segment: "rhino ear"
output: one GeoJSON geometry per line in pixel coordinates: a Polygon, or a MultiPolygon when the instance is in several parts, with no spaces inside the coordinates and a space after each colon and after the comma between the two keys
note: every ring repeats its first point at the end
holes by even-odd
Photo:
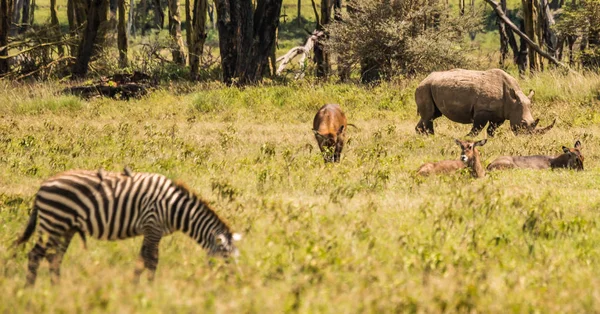
{"type": "Polygon", "coordinates": [[[531,89],[528,96],[526,97],[528,97],[531,102],[534,95],[535,95],[535,91],[532,89],[531,89]]]}
{"type": "Polygon", "coordinates": [[[575,143],[574,148],[579,149],[581,149],[581,143],[578,139],[575,143]]]}

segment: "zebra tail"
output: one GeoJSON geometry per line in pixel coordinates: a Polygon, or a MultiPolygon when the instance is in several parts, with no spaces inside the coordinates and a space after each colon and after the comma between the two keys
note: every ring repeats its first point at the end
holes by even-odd
{"type": "Polygon", "coordinates": [[[38,209],[37,206],[34,206],[30,216],[29,221],[25,230],[23,234],[19,239],[14,242],[14,246],[18,246],[22,244],[27,242],[35,230],[36,226],[38,213],[38,209]]]}

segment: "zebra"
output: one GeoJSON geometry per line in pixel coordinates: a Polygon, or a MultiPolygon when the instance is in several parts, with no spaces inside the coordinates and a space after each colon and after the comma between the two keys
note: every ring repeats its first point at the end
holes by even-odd
{"type": "Polygon", "coordinates": [[[101,178],[98,171],[71,170],[45,180],[36,194],[33,207],[25,231],[14,245],[20,245],[27,242],[34,232],[39,218],[38,230],[39,238],[28,255],[28,264],[27,285],[34,285],[40,261],[46,257],[50,265],[51,283],[58,283],[60,276],[60,264],[70,242],[75,234],[79,234],[85,242],[85,233],[99,240],[118,240],[143,235],[143,241],[137,265],[134,272],[134,282],[138,282],[141,274],[146,268],[149,272],[148,279],[153,281],[158,262],[158,246],[162,237],[181,230],[207,250],[209,255],[227,258],[232,257],[237,258],[239,252],[233,242],[242,239],[238,233],[231,233],[229,228],[206,203],[182,183],[172,181],[161,174],[145,173],[120,173],[103,171],[101,178]]]}

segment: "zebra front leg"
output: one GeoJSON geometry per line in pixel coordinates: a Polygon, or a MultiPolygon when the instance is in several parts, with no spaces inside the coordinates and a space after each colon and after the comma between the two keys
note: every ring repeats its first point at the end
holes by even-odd
{"type": "Polygon", "coordinates": [[[46,250],[39,240],[38,241],[28,255],[28,267],[27,282],[27,286],[31,286],[35,283],[40,262],[46,255],[46,250]]]}
{"type": "Polygon", "coordinates": [[[60,267],[65,253],[75,233],[75,230],[69,232],[65,235],[63,239],[50,239],[48,243],[47,252],[48,253],[46,257],[50,266],[51,284],[58,284],[60,279],[60,267]],[[53,248],[55,252],[51,252],[53,248]]]}
{"type": "Polygon", "coordinates": [[[158,247],[160,240],[161,236],[159,232],[151,232],[153,233],[145,234],[139,258],[134,273],[134,282],[138,284],[141,273],[146,269],[148,269],[149,273],[148,277],[149,281],[153,281],[155,276],[155,272],[157,267],[158,261],[158,247]]]}

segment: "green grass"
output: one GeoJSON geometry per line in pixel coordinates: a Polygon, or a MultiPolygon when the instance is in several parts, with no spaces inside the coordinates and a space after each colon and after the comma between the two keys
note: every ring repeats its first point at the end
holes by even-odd
{"type": "Polygon", "coordinates": [[[414,176],[419,165],[427,161],[458,158],[459,150],[451,138],[463,137],[471,127],[436,119],[436,136],[424,137],[414,134],[417,118],[413,95],[417,81],[373,87],[306,83],[238,89],[211,85],[195,86],[196,93],[177,95],[162,89],[144,99],[124,102],[101,99],[85,101],[59,95],[60,84],[48,83],[33,86],[4,84],[0,90],[0,247],[0,312],[341,312],[599,312],[600,233],[598,227],[600,200],[600,129],[595,121],[600,79],[597,75],[567,76],[549,73],[520,82],[524,90],[537,89],[533,113],[544,125],[559,116],[557,126],[545,136],[514,136],[506,123],[480,150],[484,164],[503,154],[558,154],[562,145],[571,146],[579,138],[584,145],[585,172],[512,170],[492,173],[476,181],[468,173],[424,178],[414,176]],[[8,247],[24,229],[33,197],[42,180],[58,172],[72,168],[120,170],[127,163],[136,171],[156,172],[181,179],[211,203],[222,218],[243,235],[239,268],[221,262],[209,268],[204,251],[181,233],[163,239],[156,282],[132,286],[133,269],[142,238],[113,242],[89,240],[87,251],[76,238],[64,258],[61,285],[50,286],[47,264],[43,262],[36,287],[25,290],[26,254],[32,243],[16,251],[8,247]],[[324,166],[310,128],[315,111],[325,102],[341,102],[350,121],[359,127],[349,129],[349,140],[340,164],[324,166]]]}

